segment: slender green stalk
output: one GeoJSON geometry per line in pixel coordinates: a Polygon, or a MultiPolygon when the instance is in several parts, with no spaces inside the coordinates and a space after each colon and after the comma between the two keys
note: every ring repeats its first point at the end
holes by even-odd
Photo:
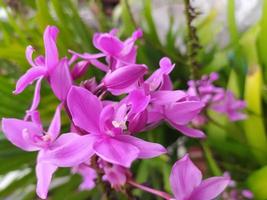
{"type": "Polygon", "coordinates": [[[207,143],[203,142],[201,144],[203,148],[205,156],[207,160],[209,166],[212,172],[215,176],[219,176],[223,174],[222,173],[214,158],[213,157],[211,150],[208,145],[207,143]]]}
{"type": "Polygon", "coordinates": [[[201,65],[200,64],[197,58],[198,54],[198,52],[201,47],[198,36],[197,35],[197,31],[195,27],[192,24],[194,20],[197,16],[198,14],[195,9],[195,8],[192,7],[190,3],[190,0],[184,0],[185,9],[185,13],[187,26],[188,35],[187,48],[188,66],[189,65],[191,72],[191,78],[196,80],[197,79],[199,78],[199,72],[198,72],[201,65]]]}

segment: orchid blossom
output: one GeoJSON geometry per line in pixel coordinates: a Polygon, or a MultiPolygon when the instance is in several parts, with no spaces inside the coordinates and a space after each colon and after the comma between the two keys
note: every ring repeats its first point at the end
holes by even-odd
{"type": "Polygon", "coordinates": [[[47,132],[42,128],[41,124],[36,123],[29,121],[20,120],[12,118],[4,118],[2,121],[2,128],[5,135],[8,140],[16,146],[26,151],[38,151],[36,170],[37,182],[37,186],[36,191],[39,197],[44,199],[46,198],[50,182],[51,182],[52,176],[58,167],[74,166],[85,161],[84,159],[91,155],[90,151],[86,150],[87,146],[84,142],[86,140],[86,136],[81,136],[77,134],[73,133],[69,133],[63,134],[59,136],[60,132],[60,112],[61,106],[59,106],[56,111],[47,132]],[[58,153],[54,156],[55,151],[58,153]],[[76,155],[78,151],[80,155],[76,155]]]}

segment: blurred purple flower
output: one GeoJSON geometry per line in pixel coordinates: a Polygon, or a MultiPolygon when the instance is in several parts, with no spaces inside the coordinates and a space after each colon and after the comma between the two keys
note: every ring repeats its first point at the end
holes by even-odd
{"type": "Polygon", "coordinates": [[[217,197],[226,188],[229,183],[230,179],[227,177],[221,176],[223,177],[213,177],[203,180],[202,179],[202,174],[198,168],[193,164],[188,155],[185,155],[183,158],[176,162],[172,169],[170,177],[170,182],[173,193],[176,200],[211,200],[217,197]]]}

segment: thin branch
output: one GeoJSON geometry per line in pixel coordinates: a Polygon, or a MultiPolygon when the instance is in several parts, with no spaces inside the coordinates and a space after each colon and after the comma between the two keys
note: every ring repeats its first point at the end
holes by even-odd
{"type": "Polygon", "coordinates": [[[163,198],[164,199],[168,200],[173,199],[171,195],[165,192],[153,189],[143,185],[137,183],[132,180],[128,180],[127,184],[128,182],[128,184],[133,186],[137,188],[150,193],[163,198]]]}

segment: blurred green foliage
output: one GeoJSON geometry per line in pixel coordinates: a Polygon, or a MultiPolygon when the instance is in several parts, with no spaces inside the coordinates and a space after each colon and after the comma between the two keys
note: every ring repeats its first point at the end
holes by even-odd
{"type": "MultiPolygon", "coordinates": [[[[59,27],[60,31],[58,44],[61,55],[67,55],[67,50],[71,49],[80,52],[95,52],[90,39],[95,31],[107,31],[115,27],[119,29],[122,38],[129,36],[135,28],[142,27],[144,31],[144,38],[139,42],[138,61],[146,64],[153,69],[157,66],[160,58],[164,56],[170,57],[176,64],[176,69],[171,75],[175,85],[184,88],[189,77],[189,70],[187,57],[183,51],[175,45],[175,41],[180,40],[184,43],[189,42],[186,33],[186,27],[182,26],[176,31],[173,17],[170,13],[169,25],[164,42],[161,41],[158,28],[153,17],[152,0],[140,1],[141,7],[138,21],[133,18],[131,4],[125,0],[120,0],[118,20],[104,12],[103,0],[85,0],[81,1],[67,0],[62,1],[58,0],[12,0],[8,1],[0,0],[0,10],[7,14],[5,18],[0,18],[0,117],[22,117],[31,100],[33,92],[32,86],[16,97],[12,95],[17,78],[29,67],[25,58],[25,47],[30,44],[36,49],[38,53],[43,53],[42,32],[47,25],[55,25],[59,27]],[[95,22],[91,24],[85,21],[80,14],[81,7],[94,15],[95,22]]],[[[267,74],[267,1],[264,1],[262,19],[244,32],[239,32],[236,24],[234,0],[228,0],[227,14],[228,32],[230,36],[229,43],[222,48],[216,40],[220,28],[215,19],[217,14],[216,10],[212,10],[204,19],[195,24],[202,48],[199,52],[198,59],[202,66],[200,70],[202,74],[217,71],[222,75],[218,84],[233,90],[236,95],[246,100],[248,105],[247,110],[248,119],[237,123],[230,123],[224,118],[214,113],[209,113],[213,120],[204,128],[208,136],[207,141],[186,140],[185,144],[188,148],[198,146],[203,150],[208,168],[207,174],[218,175],[224,171],[229,171],[240,187],[250,187],[256,194],[256,199],[266,199],[267,177],[266,171],[267,157],[266,125],[267,92],[266,88],[267,74]]],[[[22,177],[17,178],[5,188],[0,191],[0,200],[12,195],[12,199],[36,199],[34,188],[36,181],[34,173],[35,154],[22,152],[8,142],[0,134],[0,176],[15,170],[30,169],[29,173],[22,177]]],[[[134,164],[133,169],[137,180],[148,184],[159,189],[164,189],[169,192],[168,178],[171,166],[177,158],[176,151],[172,150],[170,157],[165,156],[147,161],[139,161],[134,164]]],[[[88,192],[79,192],[77,189],[82,177],[70,174],[68,169],[61,169],[55,174],[60,184],[55,184],[50,190],[49,199],[101,199],[97,188],[88,192]]],[[[152,133],[140,134],[152,141],[158,141],[171,149],[177,148],[177,143],[174,143],[179,135],[167,126],[163,126],[152,133]]],[[[44,83],[42,89],[42,99],[40,107],[41,116],[45,126],[49,123],[54,109],[58,103],[44,83]]],[[[139,191],[134,191],[140,198],[148,200],[156,198],[139,191]]],[[[64,117],[63,124],[63,129],[67,130],[68,120],[64,117]]],[[[121,195],[118,199],[125,199],[121,195]]],[[[96,72],[90,71],[91,75],[96,72]]]]}

